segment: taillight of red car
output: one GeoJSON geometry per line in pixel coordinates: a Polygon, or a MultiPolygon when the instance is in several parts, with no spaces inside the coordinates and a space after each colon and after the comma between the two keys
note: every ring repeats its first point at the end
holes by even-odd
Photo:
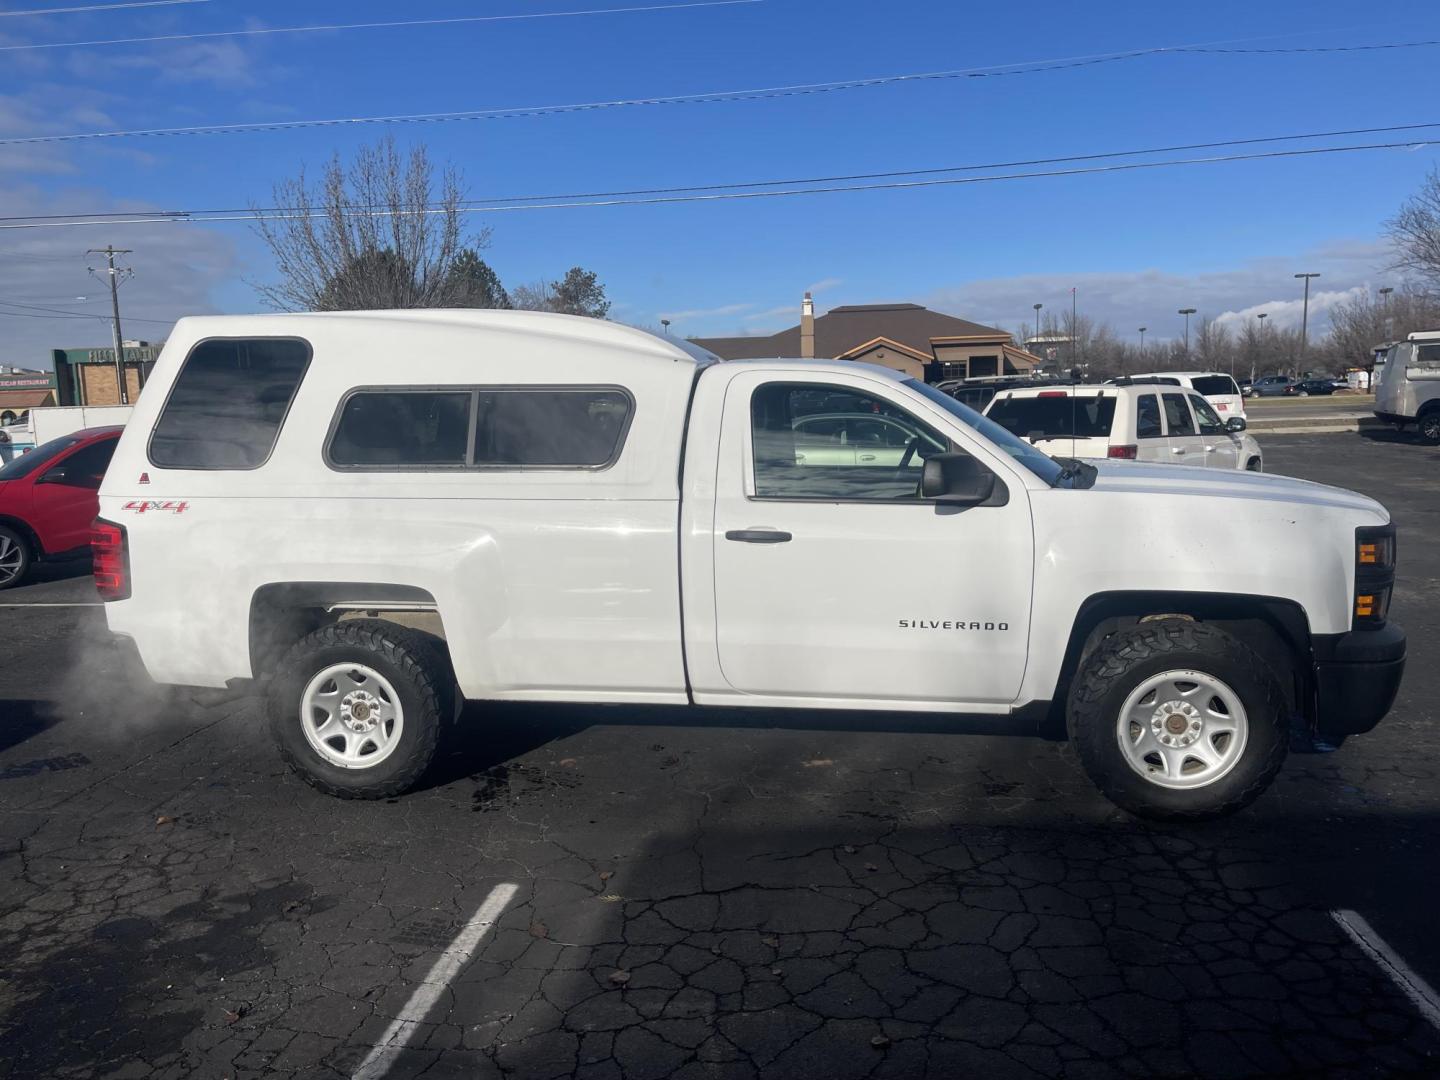
{"type": "Polygon", "coordinates": [[[94,579],[101,599],[107,601],[117,601],[129,598],[131,593],[126,529],[122,526],[97,517],[92,525],[91,536],[92,559],[94,579]]]}

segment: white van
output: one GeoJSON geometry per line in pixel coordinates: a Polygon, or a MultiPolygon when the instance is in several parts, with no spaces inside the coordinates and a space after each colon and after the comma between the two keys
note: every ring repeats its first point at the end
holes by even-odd
{"type": "Polygon", "coordinates": [[[1410,423],[1415,422],[1422,440],[1431,444],[1440,444],[1440,329],[1411,333],[1406,341],[1393,343],[1386,352],[1383,363],[1378,362],[1375,371],[1375,415],[1383,421],[1392,423],[1402,430],[1410,423]]]}
{"type": "Polygon", "coordinates": [[[1160,372],[1136,374],[1108,381],[1118,385],[1152,382],[1164,385],[1178,385],[1195,391],[1205,398],[1224,419],[1233,416],[1246,416],[1243,394],[1233,378],[1228,373],[1192,371],[1188,372],[1160,372]]]}

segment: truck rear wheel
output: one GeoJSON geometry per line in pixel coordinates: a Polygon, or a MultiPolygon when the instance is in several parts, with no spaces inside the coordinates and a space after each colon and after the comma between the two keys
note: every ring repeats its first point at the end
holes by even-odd
{"type": "Polygon", "coordinates": [[[1440,444],[1440,408],[1430,410],[1418,418],[1418,432],[1422,441],[1432,444],[1440,444]]]}
{"type": "Polygon", "coordinates": [[[1082,662],[1069,694],[1070,731],[1081,762],[1101,792],[1118,806],[1138,816],[1174,820],[1197,820],[1227,815],[1249,804],[1273,781],[1288,748],[1285,698],[1272,674],[1254,650],[1217,628],[1179,619],[1143,623],[1110,636],[1082,662]]]}
{"type": "Polygon", "coordinates": [[[397,795],[413,787],[433,759],[443,723],[453,714],[453,679],[439,650],[421,633],[378,620],[355,620],[328,625],[303,638],[286,654],[269,686],[267,701],[271,732],[286,763],[309,784],[325,793],[343,798],[376,799],[397,795]]]}

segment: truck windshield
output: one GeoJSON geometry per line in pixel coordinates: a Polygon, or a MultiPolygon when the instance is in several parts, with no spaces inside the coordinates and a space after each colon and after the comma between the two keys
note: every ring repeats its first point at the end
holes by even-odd
{"type": "Polygon", "coordinates": [[[41,467],[64,451],[81,440],[72,436],[61,436],[37,447],[4,465],[0,470],[0,481],[14,480],[27,476],[41,467]]]}
{"type": "Polygon", "coordinates": [[[974,430],[1051,486],[1063,486],[1063,478],[1072,475],[1062,464],[992,421],[939,390],[913,379],[906,379],[903,384],[919,393],[974,430]]]}

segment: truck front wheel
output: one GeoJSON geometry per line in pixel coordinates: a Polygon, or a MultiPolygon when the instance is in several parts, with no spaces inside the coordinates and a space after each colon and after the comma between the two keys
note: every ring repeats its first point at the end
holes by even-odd
{"type": "Polygon", "coordinates": [[[398,795],[414,786],[434,757],[442,724],[453,710],[453,683],[439,653],[421,633],[378,620],[355,620],[326,626],[301,639],[283,658],[269,688],[267,702],[271,731],[285,762],[311,786],[340,798],[376,799],[398,795]]]}
{"type": "Polygon", "coordinates": [[[1288,749],[1285,699],[1273,675],[1254,651],[1222,630],[1177,618],[1146,623],[1112,634],[1081,663],[1068,698],[1070,729],[1081,763],[1102,793],[1118,806],[1138,816],[1174,820],[1197,820],[1227,815],[1250,803],[1272,782],[1288,749]]]}

